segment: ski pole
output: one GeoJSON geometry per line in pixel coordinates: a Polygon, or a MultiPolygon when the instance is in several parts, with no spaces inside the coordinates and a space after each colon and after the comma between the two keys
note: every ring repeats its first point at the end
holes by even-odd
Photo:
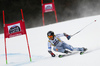
{"type": "Polygon", "coordinates": [[[83,28],[72,35],[71,36],[71,37],[77,34],[90,25],[95,22],[97,21],[95,19],[94,21],[90,23],[84,27],[83,28]]]}

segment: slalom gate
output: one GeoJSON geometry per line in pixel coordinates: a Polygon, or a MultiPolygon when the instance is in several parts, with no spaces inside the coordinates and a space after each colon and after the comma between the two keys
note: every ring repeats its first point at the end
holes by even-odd
{"type": "Polygon", "coordinates": [[[42,10],[42,15],[43,25],[45,25],[44,18],[44,13],[50,12],[54,11],[55,15],[56,22],[58,22],[56,11],[54,3],[54,0],[52,0],[52,3],[45,3],[44,5],[43,0],[41,0],[42,10]]]}
{"type": "Polygon", "coordinates": [[[5,24],[5,20],[4,9],[3,12],[3,20],[4,32],[4,36],[5,50],[5,54],[6,60],[6,64],[8,64],[7,59],[7,49],[6,46],[7,48],[6,43],[6,38],[9,38],[21,35],[26,35],[26,38],[28,49],[30,61],[32,61],[31,58],[30,47],[29,46],[28,39],[26,31],[24,18],[22,8],[21,10],[22,20],[20,20],[16,22],[8,24],[5,24]]]}

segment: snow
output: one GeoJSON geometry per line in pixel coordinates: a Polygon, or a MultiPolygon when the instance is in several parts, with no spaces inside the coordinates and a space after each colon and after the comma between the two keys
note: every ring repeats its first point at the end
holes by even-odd
{"type": "MultiPolygon", "coordinates": [[[[27,29],[27,34],[28,36],[30,49],[32,58],[32,62],[30,62],[29,57],[27,45],[25,35],[15,37],[8,39],[7,38],[7,42],[8,64],[6,64],[5,57],[4,37],[4,36],[2,33],[0,36],[0,66],[100,66],[99,60],[100,58],[100,15],[96,15],[98,16],[85,17],[85,18],[76,19],[68,21],[61,22],[44,26],[39,27],[35,28],[27,29]],[[88,48],[88,52],[87,53],[83,55],[79,55],[79,53],[78,53],[62,58],[54,57],[56,58],[51,57],[49,53],[46,51],[48,51],[47,42],[48,41],[47,34],[48,31],[51,30],[55,32],[55,34],[64,33],[68,33],[66,34],[72,35],[78,31],[79,31],[83,28],[84,28],[80,33],[79,33],[75,35],[69,40],[66,39],[66,37],[61,37],[62,40],[67,43],[75,47],[86,47],[88,48]],[[88,25],[85,29],[84,27],[87,26],[85,25],[88,25]],[[89,23],[93,22],[92,24],[89,23]],[[96,20],[96,22],[93,21],[96,20]],[[91,24],[89,25],[87,24],[91,24]]],[[[56,55],[60,53],[56,52],[53,51],[56,55]]]]}

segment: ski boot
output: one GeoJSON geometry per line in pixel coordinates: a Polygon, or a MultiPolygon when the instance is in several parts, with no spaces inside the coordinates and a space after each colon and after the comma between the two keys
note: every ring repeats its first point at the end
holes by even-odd
{"type": "Polygon", "coordinates": [[[71,51],[66,50],[63,52],[67,54],[72,52],[69,52],[71,51]]]}
{"type": "Polygon", "coordinates": [[[80,55],[84,54],[85,50],[86,52],[87,50],[88,49],[83,47],[83,51],[80,52],[80,55]]]}
{"type": "Polygon", "coordinates": [[[70,51],[66,50],[63,52],[67,54],[65,55],[66,54],[62,55],[58,55],[59,58],[61,58],[65,56],[70,53],[72,53],[70,51]]]}

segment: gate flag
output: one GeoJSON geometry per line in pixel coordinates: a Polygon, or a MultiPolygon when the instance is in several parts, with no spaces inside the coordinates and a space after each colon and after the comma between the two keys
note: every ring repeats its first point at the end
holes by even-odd
{"type": "Polygon", "coordinates": [[[54,3],[45,3],[47,4],[43,4],[42,9],[44,13],[46,12],[50,12],[55,11],[54,3]]]}
{"type": "Polygon", "coordinates": [[[5,28],[4,26],[5,33],[3,34],[5,34],[5,38],[9,38],[14,37],[20,35],[26,34],[25,25],[25,24],[24,20],[22,20],[9,24],[5,24],[5,28]]]}

